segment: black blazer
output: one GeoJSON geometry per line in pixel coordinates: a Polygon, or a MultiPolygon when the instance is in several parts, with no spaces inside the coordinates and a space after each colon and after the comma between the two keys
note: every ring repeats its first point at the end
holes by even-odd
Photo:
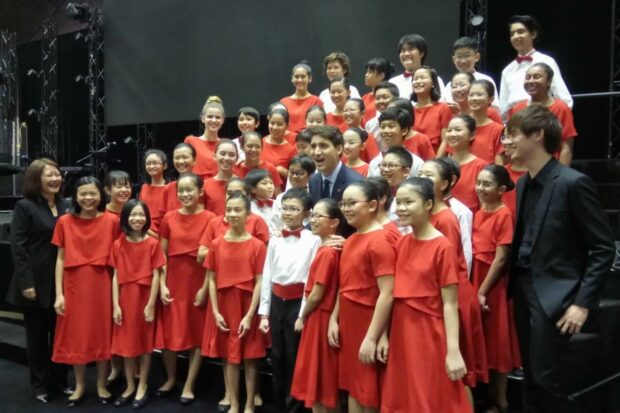
{"type": "MultiPolygon", "coordinates": [[[[19,306],[28,305],[50,308],[55,298],[54,278],[57,249],[51,242],[52,237],[57,217],[53,216],[45,199],[40,198],[35,201],[23,199],[16,203],[14,214],[11,225],[11,247],[14,270],[7,296],[7,302],[19,306]],[[34,301],[26,300],[22,295],[22,290],[35,287],[38,298],[34,301]]],[[[69,212],[70,204],[67,200],[60,199],[57,203],[58,217],[69,212]]]]}
{"type": "MultiPolygon", "coordinates": [[[[569,305],[573,304],[591,309],[597,304],[598,296],[612,265],[614,254],[614,244],[607,216],[600,202],[592,181],[588,176],[562,165],[554,159],[552,163],[548,181],[544,186],[540,201],[536,207],[531,258],[531,269],[533,284],[544,311],[553,320],[558,319],[569,305]]],[[[527,174],[519,179],[516,186],[518,211],[511,264],[513,275],[517,262],[519,245],[521,238],[522,216],[521,212],[524,186],[528,178],[527,174]]],[[[516,275],[510,278],[509,293],[513,292],[516,275]]]]}
{"type": "MultiPolygon", "coordinates": [[[[359,181],[365,178],[353,170],[347,167],[343,164],[337,176],[331,192],[331,197],[338,202],[341,201],[343,192],[348,185],[354,182],[359,181]]],[[[320,172],[316,172],[310,179],[309,184],[309,190],[313,203],[317,203],[321,198],[322,180],[320,172]]]]}

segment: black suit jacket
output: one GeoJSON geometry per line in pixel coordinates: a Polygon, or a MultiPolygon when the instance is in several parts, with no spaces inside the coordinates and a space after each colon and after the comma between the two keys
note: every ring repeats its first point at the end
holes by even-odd
{"type": "MultiPolygon", "coordinates": [[[[614,254],[613,240],[607,216],[600,202],[592,181],[588,176],[562,165],[555,160],[551,160],[552,168],[536,209],[533,231],[532,253],[530,259],[533,284],[543,309],[552,320],[558,319],[569,305],[573,304],[588,308],[594,307],[598,300],[598,296],[612,265],[614,254]]],[[[511,263],[512,269],[509,290],[512,294],[515,278],[519,275],[514,275],[518,256],[518,250],[522,236],[522,204],[524,187],[528,178],[527,174],[519,179],[516,186],[518,211],[511,263]]]]}
{"type": "MultiPolygon", "coordinates": [[[[364,179],[364,177],[344,165],[342,165],[340,170],[333,185],[330,197],[339,202],[341,201],[343,192],[348,185],[354,182],[359,181],[364,179]]],[[[309,191],[313,201],[316,204],[321,199],[322,181],[320,172],[316,172],[310,179],[309,184],[309,191]]]]}
{"type": "MultiPolygon", "coordinates": [[[[54,229],[57,218],[52,215],[46,200],[40,198],[35,201],[24,199],[20,200],[16,204],[11,226],[11,247],[14,270],[7,296],[7,302],[16,305],[30,305],[48,308],[52,306],[55,298],[54,277],[57,248],[51,242],[54,229]],[[22,295],[22,291],[29,288],[35,288],[37,296],[35,301],[26,300],[22,295]]],[[[58,217],[69,212],[70,203],[65,200],[61,199],[57,203],[58,217]]]]}

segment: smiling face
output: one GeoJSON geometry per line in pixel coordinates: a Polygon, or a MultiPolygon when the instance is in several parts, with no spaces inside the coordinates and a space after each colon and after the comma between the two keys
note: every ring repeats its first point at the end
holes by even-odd
{"type": "Polygon", "coordinates": [[[360,104],[356,101],[348,100],[344,106],[343,113],[343,117],[346,124],[350,127],[360,127],[363,113],[360,109],[360,104]]]}
{"type": "Polygon", "coordinates": [[[236,145],[231,142],[226,142],[228,143],[223,143],[218,146],[214,156],[218,166],[218,170],[227,172],[232,170],[235,164],[238,157],[236,145]]]}
{"type": "Polygon", "coordinates": [[[239,131],[242,133],[253,131],[255,131],[259,124],[258,120],[251,116],[246,114],[241,113],[238,117],[237,123],[239,131]]]}
{"type": "Polygon", "coordinates": [[[244,137],[243,149],[246,159],[254,161],[258,161],[262,150],[262,141],[260,137],[251,134],[244,137]]]}
{"type": "Polygon", "coordinates": [[[337,108],[343,108],[346,102],[350,95],[349,89],[347,90],[341,81],[331,83],[329,90],[331,99],[334,104],[337,108]]]}
{"type": "Polygon", "coordinates": [[[401,49],[399,53],[399,59],[405,70],[411,73],[415,72],[421,65],[422,58],[423,56],[418,49],[409,45],[404,45],[401,49]]]}
{"type": "Polygon", "coordinates": [[[123,205],[130,199],[132,191],[129,181],[122,181],[120,182],[114,182],[111,187],[106,187],[105,189],[107,193],[110,197],[112,203],[123,205]]]}
{"type": "Polygon", "coordinates": [[[547,100],[551,82],[545,70],[541,66],[533,65],[527,70],[524,81],[524,89],[531,97],[533,102],[543,102],[547,100]]]}
{"type": "Polygon", "coordinates": [[[345,76],[343,67],[339,61],[335,60],[328,63],[326,67],[326,75],[328,79],[330,82],[334,80],[336,78],[345,76]]]}
{"type": "Polygon", "coordinates": [[[426,69],[417,69],[412,78],[412,82],[413,92],[417,95],[429,95],[432,89],[433,85],[432,77],[430,71],[426,69]]]}
{"type": "Polygon", "coordinates": [[[375,90],[374,96],[375,98],[375,106],[378,112],[383,112],[388,106],[390,102],[397,97],[392,94],[389,89],[384,88],[380,88],[375,90]]]}
{"type": "Polygon", "coordinates": [[[128,222],[130,229],[136,233],[142,233],[147,220],[146,219],[146,215],[144,210],[141,205],[136,205],[131,211],[128,218],[128,222]]]}
{"type": "Polygon", "coordinates": [[[331,174],[338,164],[343,150],[343,146],[335,146],[330,140],[319,135],[314,135],[311,142],[312,156],[315,162],[317,170],[326,176],[331,174]]]}
{"type": "Polygon", "coordinates": [[[396,120],[385,120],[380,123],[380,134],[385,144],[389,147],[398,146],[402,146],[404,139],[409,131],[409,128],[402,129],[396,120]]]}
{"type": "Polygon", "coordinates": [[[265,177],[260,181],[256,184],[256,188],[253,191],[254,197],[259,200],[267,200],[272,199],[274,194],[275,188],[273,181],[271,177],[265,177]]]}
{"type": "Polygon", "coordinates": [[[475,71],[475,67],[476,63],[480,60],[480,53],[476,52],[475,50],[467,47],[455,49],[452,59],[455,66],[459,72],[466,73],[472,73],[475,71]]]}
{"type": "Polygon", "coordinates": [[[206,111],[202,119],[204,125],[206,130],[217,133],[221,128],[224,121],[224,117],[220,109],[213,107],[209,107],[206,111]]]}
{"type": "Polygon", "coordinates": [[[297,67],[293,72],[291,80],[292,83],[295,87],[297,92],[301,92],[306,93],[308,86],[311,81],[311,78],[306,70],[302,67],[297,67]]]}
{"type": "Polygon", "coordinates": [[[240,198],[235,198],[227,201],[225,211],[225,218],[232,228],[238,229],[244,227],[249,213],[246,208],[246,204],[244,200],[240,198]]]}
{"type": "Polygon", "coordinates": [[[449,123],[446,132],[446,138],[448,145],[455,150],[460,150],[467,149],[474,137],[468,129],[466,123],[462,119],[458,118],[453,118],[449,123]]]}
{"type": "Polygon", "coordinates": [[[298,164],[289,164],[288,175],[289,182],[292,188],[307,188],[310,177],[309,173],[298,164]]]}
{"type": "Polygon", "coordinates": [[[486,89],[483,85],[479,84],[475,84],[470,87],[467,99],[470,109],[474,112],[486,112],[492,103],[493,97],[489,95],[486,89]]]}
{"type": "Polygon", "coordinates": [[[462,103],[467,102],[471,84],[470,80],[468,76],[464,74],[458,74],[453,77],[451,83],[451,91],[453,99],[456,103],[462,103]]]}
{"type": "Polygon", "coordinates": [[[318,126],[322,126],[325,125],[325,120],[322,113],[318,110],[313,110],[309,112],[308,112],[306,116],[306,127],[318,126]]]}
{"type": "Polygon", "coordinates": [[[521,23],[514,23],[510,25],[510,40],[513,47],[520,55],[524,55],[530,52],[533,48],[533,42],[537,35],[537,32],[531,32],[527,29],[525,25],[521,23]]]}
{"type": "Polygon", "coordinates": [[[77,204],[81,209],[81,213],[92,215],[97,213],[97,208],[101,201],[101,194],[99,190],[95,184],[87,184],[81,186],[77,188],[77,204]]]}
{"type": "Polygon", "coordinates": [[[285,120],[283,115],[279,113],[274,113],[270,116],[269,123],[269,131],[272,138],[276,140],[281,140],[284,136],[288,125],[285,120]]]}
{"type": "Polygon", "coordinates": [[[338,220],[330,218],[327,207],[324,203],[318,202],[314,207],[309,217],[310,224],[312,232],[315,235],[322,237],[334,234],[338,225],[338,220]]]}
{"type": "Polygon", "coordinates": [[[428,222],[432,203],[430,200],[425,201],[418,191],[417,191],[410,185],[404,185],[398,188],[395,198],[396,213],[398,217],[400,225],[405,226],[413,225],[416,226],[428,222]]]}
{"type": "Polygon", "coordinates": [[[174,150],[173,155],[173,164],[178,173],[181,174],[192,171],[195,163],[195,159],[192,152],[190,148],[186,147],[181,147],[174,150]]]}
{"type": "Polygon", "coordinates": [[[56,195],[60,191],[62,183],[62,177],[60,171],[56,167],[49,165],[45,165],[42,170],[40,180],[41,178],[41,195],[56,195]]]}
{"type": "Polygon", "coordinates": [[[491,172],[484,170],[479,172],[476,182],[475,189],[481,203],[490,203],[497,202],[501,197],[505,191],[506,188],[503,186],[499,186],[495,177],[491,172]]]}
{"type": "Polygon", "coordinates": [[[444,193],[450,185],[449,181],[442,179],[440,171],[438,167],[435,163],[431,161],[426,161],[418,171],[418,176],[421,177],[430,179],[433,183],[433,187],[435,196],[435,199],[439,199],[443,198],[444,193]]]}
{"type": "Polygon", "coordinates": [[[355,160],[359,159],[361,152],[365,146],[360,137],[356,132],[351,130],[348,130],[343,133],[344,143],[343,152],[344,156],[350,160],[355,160]]]}
{"type": "Polygon", "coordinates": [[[145,160],[145,167],[146,171],[150,177],[160,177],[163,175],[164,171],[167,167],[167,164],[163,162],[157,154],[150,154],[145,160]]]}
{"type": "Polygon", "coordinates": [[[387,180],[391,188],[395,188],[403,182],[409,175],[410,169],[402,165],[401,161],[397,155],[390,153],[385,155],[382,161],[379,166],[380,175],[387,180]]]}
{"type": "Polygon", "coordinates": [[[362,228],[370,222],[376,215],[378,205],[377,200],[369,201],[361,188],[354,185],[346,188],[343,194],[342,199],[339,205],[348,224],[358,229],[362,228]]]}
{"type": "Polygon", "coordinates": [[[187,177],[183,177],[177,181],[177,197],[181,204],[185,208],[195,208],[199,204],[203,194],[203,190],[197,186],[194,180],[191,176],[189,177],[185,176],[187,177]]]}
{"type": "Polygon", "coordinates": [[[302,201],[298,199],[288,199],[283,201],[282,202],[281,213],[281,217],[282,221],[289,229],[294,230],[299,228],[303,226],[303,222],[305,214],[302,201]]]}

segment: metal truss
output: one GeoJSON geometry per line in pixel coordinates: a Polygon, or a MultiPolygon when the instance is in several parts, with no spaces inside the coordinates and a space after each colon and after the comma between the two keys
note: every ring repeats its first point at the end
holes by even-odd
{"type": "Polygon", "coordinates": [[[140,177],[145,173],[144,166],[144,156],[147,150],[153,148],[155,143],[155,125],[151,123],[141,123],[137,125],[137,152],[137,157],[136,161],[137,169],[137,176],[140,177]]]}
{"type": "Polygon", "coordinates": [[[620,9],[616,0],[612,0],[611,23],[611,42],[610,65],[610,77],[609,92],[616,92],[610,96],[609,107],[609,123],[608,146],[608,158],[612,159],[620,156],[620,96],[617,92],[620,92],[620,9]]]}
{"type": "Polygon", "coordinates": [[[18,84],[16,38],[16,33],[3,29],[0,33],[0,158],[0,162],[8,162],[18,165],[20,148],[16,138],[17,134],[16,131],[18,123],[18,84]]]}
{"type": "Polygon", "coordinates": [[[486,69],[487,33],[488,11],[488,0],[463,0],[464,5],[464,9],[462,26],[464,29],[464,35],[476,38],[478,42],[478,46],[481,58],[478,64],[481,70],[486,69]],[[481,26],[475,27],[469,23],[474,16],[479,16],[483,18],[481,26]]]}
{"type": "Polygon", "coordinates": [[[41,69],[40,73],[41,89],[41,108],[39,111],[39,119],[41,123],[41,140],[42,152],[50,155],[53,159],[57,160],[58,150],[58,135],[59,131],[58,118],[58,41],[56,34],[56,25],[50,20],[44,22],[42,29],[41,54],[41,69]]]}

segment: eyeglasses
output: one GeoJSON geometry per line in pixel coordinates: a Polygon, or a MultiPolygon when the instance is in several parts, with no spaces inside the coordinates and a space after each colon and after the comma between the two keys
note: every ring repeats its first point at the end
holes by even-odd
{"type": "Polygon", "coordinates": [[[297,214],[301,212],[301,209],[297,207],[290,207],[284,206],[280,208],[280,212],[283,213],[288,213],[297,214]]]}
{"type": "Polygon", "coordinates": [[[361,203],[366,203],[370,201],[342,201],[338,203],[338,205],[341,210],[345,209],[349,209],[353,208],[356,204],[361,203]]]}
{"type": "Polygon", "coordinates": [[[394,169],[402,168],[403,166],[399,164],[395,163],[386,163],[382,162],[378,164],[379,169],[396,170],[394,169]]]}
{"type": "Polygon", "coordinates": [[[331,218],[331,217],[317,213],[312,213],[309,215],[309,219],[312,220],[317,220],[321,218],[331,218]]]}
{"type": "Polygon", "coordinates": [[[306,175],[306,171],[290,171],[289,169],[288,175],[292,177],[302,178],[306,175]]]}
{"type": "Polygon", "coordinates": [[[456,60],[466,60],[471,58],[472,56],[473,58],[473,54],[457,54],[453,56],[456,60]]]}

